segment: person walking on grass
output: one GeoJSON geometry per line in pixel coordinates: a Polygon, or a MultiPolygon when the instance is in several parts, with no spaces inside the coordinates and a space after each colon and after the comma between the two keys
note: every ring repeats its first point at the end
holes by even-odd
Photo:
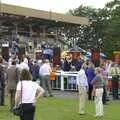
{"type": "Polygon", "coordinates": [[[93,90],[95,94],[95,113],[96,111],[95,116],[96,117],[100,117],[104,115],[103,108],[103,104],[102,100],[103,92],[104,80],[102,75],[101,74],[101,69],[102,68],[98,67],[95,69],[96,75],[92,81],[91,82],[92,86],[93,84],[93,90]]]}
{"type": "Polygon", "coordinates": [[[17,83],[19,79],[19,72],[16,66],[16,61],[13,60],[11,64],[11,67],[10,65],[6,71],[7,75],[6,77],[7,85],[8,92],[10,93],[10,112],[12,110],[15,104],[15,98],[14,100],[15,96],[15,95],[17,83]]]}
{"type": "Polygon", "coordinates": [[[44,97],[47,97],[47,90],[48,92],[50,97],[53,97],[51,86],[50,81],[50,74],[52,70],[50,63],[48,59],[44,59],[46,60],[43,60],[43,63],[41,67],[40,66],[39,74],[41,77],[41,85],[45,90],[44,97]]]}
{"type": "Polygon", "coordinates": [[[20,80],[17,85],[16,93],[15,98],[15,106],[18,106],[20,104],[22,107],[23,114],[20,118],[20,120],[34,120],[35,110],[35,104],[39,97],[43,95],[44,91],[45,90],[36,83],[37,82],[32,81],[31,75],[29,71],[27,69],[23,69],[21,72],[20,76],[20,80]]]}
{"type": "Polygon", "coordinates": [[[79,114],[81,115],[85,114],[85,105],[87,97],[88,85],[87,77],[85,73],[85,69],[84,71],[83,66],[78,73],[77,80],[78,89],[79,95],[79,114]]]}
{"type": "Polygon", "coordinates": [[[92,95],[93,85],[91,85],[91,82],[95,76],[95,70],[94,65],[90,60],[86,63],[87,65],[87,66],[85,70],[87,76],[88,82],[88,87],[89,85],[88,90],[88,100],[94,100],[94,96],[92,95]]]}
{"type": "Polygon", "coordinates": [[[114,61],[112,65],[111,66],[111,67],[109,71],[109,75],[112,76],[112,92],[113,98],[114,100],[119,99],[118,89],[118,85],[120,73],[120,69],[119,65],[115,62],[114,61]]]}

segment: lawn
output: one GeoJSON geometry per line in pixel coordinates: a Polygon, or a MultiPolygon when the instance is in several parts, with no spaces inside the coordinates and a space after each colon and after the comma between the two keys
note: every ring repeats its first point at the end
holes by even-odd
{"type": "MultiPolygon", "coordinates": [[[[120,120],[120,101],[111,101],[109,105],[105,105],[104,108],[104,113],[105,113],[104,117],[100,118],[95,118],[94,115],[94,102],[92,101],[93,102],[88,101],[86,107],[86,112],[87,114],[83,116],[82,114],[82,116],[77,113],[78,111],[78,101],[76,99],[58,98],[53,98],[48,97],[46,98],[42,98],[37,102],[37,106],[35,120],[98,120],[96,119],[103,120],[120,120]]],[[[9,109],[9,103],[8,101],[9,97],[7,97],[6,104],[5,106],[0,106],[0,120],[19,120],[19,118],[15,116],[11,113],[10,113],[8,109],[9,109]]]]}

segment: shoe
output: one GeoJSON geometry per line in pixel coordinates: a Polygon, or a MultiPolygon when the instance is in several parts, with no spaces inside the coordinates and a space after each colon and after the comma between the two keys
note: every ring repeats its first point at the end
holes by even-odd
{"type": "Polygon", "coordinates": [[[104,103],[103,105],[110,105],[108,103],[104,103]]]}
{"type": "Polygon", "coordinates": [[[47,97],[47,95],[42,96],[45,97],[47,97]]]}
{"type": "Polygon", "coordinates": [[[94,117],[99,117],[99,115],[94,115],[94,117]]]}
{"type": "Polygon", "coordinates": [[[96,117],[103,117],[103,115],[93,115],[96,117]]]}
{"type": "Polygon", "coordinates": [[[78,112],[79,115],[85,115],[85,113],[83,112],[78,112]]]}
{"type": "Polygon", "coordinates": [[[5,104],[0,104],[0,106],[5,106],[5,104]]]}
{"type": "Polygon", "coordinates": [[[13,111],[12,107],[10,110],[9,108],[9,112],[13,112],[13,111]]]}
{"type": "Polygon", "coordinates": [[[50,96],[51,97],[53,97],[52,93],[50,96]]]}

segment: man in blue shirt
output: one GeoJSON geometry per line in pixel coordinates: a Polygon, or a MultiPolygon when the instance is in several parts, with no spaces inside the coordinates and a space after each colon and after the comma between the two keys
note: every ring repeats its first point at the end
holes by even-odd
{"type": "Polygon", "coordinates": [[[86,69],[86,73],[88,81],[89,90],[88,91],[88,100],[92,100],[92,95],[93,85],[92,87],[91,82],[95,76],[95,71],[94,66],[92,62],[88,62],[87,68],[86,69]]]}

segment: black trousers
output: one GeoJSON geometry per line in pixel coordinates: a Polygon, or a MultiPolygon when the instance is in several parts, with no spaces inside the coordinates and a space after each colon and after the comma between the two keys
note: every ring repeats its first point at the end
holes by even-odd
{"type": "Polygon", "coordinates": [[[90,84],[89,85],[88,96],[88,100],[93,100],[92,95],[93,86],[90,84]]]}
{"type": "Polygon", "coordinates": [[[118,86],[119,76],[115,75],[117,76],[112,76],[112,89],[113,99],[118,99],[118,86]]]}
{"type": "Polygon", "coordinates": [[[103,104],[106,104],[106,100],[107,94],[106,86],[103,86],[103,93],[102,100],[103,104]]]}
{"type": "Polygon", "coordinates": [[[23,105],[22,103],[23,116],[19,118],[21,119],[19,120],[34,120],[35,109],[35,105],[34,107],[33,103],[25,103],[23,105]]]}
{"type": "Polygon", "coordinates": [[[4,92],[5,94],[4,87],[3,87],[1,88],[0,89],[0,105],[4,105],[5,103],[4,97],[5,98],[4,92]]]}

